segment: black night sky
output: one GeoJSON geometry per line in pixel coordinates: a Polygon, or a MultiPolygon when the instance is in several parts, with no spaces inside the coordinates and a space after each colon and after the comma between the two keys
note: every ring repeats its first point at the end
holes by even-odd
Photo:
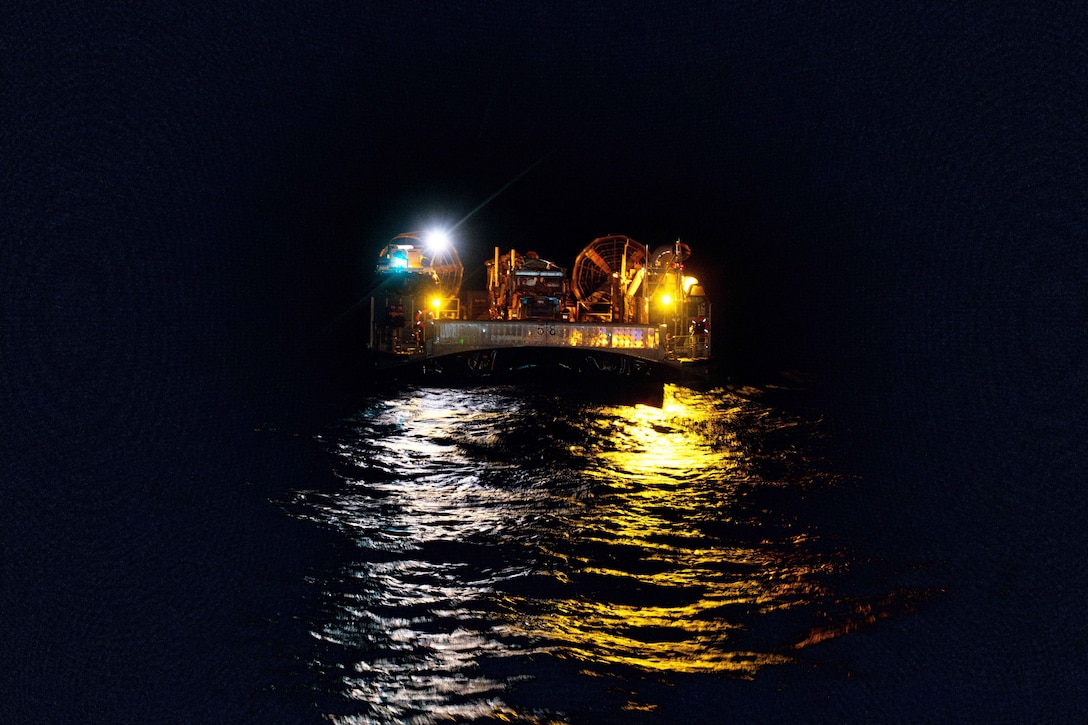
{"type": "Polygon", "coordinates": [[[212,650],[208,671],[233,671],[248,645],[234,642],[217,609],[234,574],[282,543],[274,510],[237,531],[208,512],[254,507],[296,462],[291,451],[246,449],[243,434],[260,425],[304,426],[336,398],[353,321],[328,327],[366,291],[378,250],[396,233],[463,220],[456,233],[468,280],[494,245],[529,250],[567,265],[592,238],[618,232],[654,246],[682,238],[714,299],[717,345],[734,380],[763,381],[793,369],[817,379],[827,405],[854,429],[860,470],[903,471],[903,488],[874,492],[870,514],[912,541],[926,535],[933,549],[996,546],[980,579],[1008,578],[1000,606],[977,626],[1000,639],[1030,621],[1024,650],[1066,643],[1054,671],[1028,673],[1041,680],[1085,671],[1084,457],[1088,264],[1088,10],[1074,2],[888,8],[853,2],[826,9],[787,3],[665,3],[651,9],[600,0],[577,4],[394,3],[377,10],[358,3],[109,4],[28,3],[6,11],[0,38],[0,175],[2,431],[2,719],[14,722],[45,712],[115,721],[133,698],[157,699],[181,720],[252,711],[187,669],[212,650]],[[1008,571],[1005,551],[1034,550],[1033,570],[1008,571]],[[959,526],[931,529],[930,512],[957,506],[959,526]],[[161,643],[192,658],[170,667],[148,652],[161,643]]]}

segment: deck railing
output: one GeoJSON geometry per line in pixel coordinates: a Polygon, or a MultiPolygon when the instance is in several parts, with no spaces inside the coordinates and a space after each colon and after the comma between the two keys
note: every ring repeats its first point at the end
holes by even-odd
{"type": "Polygon", "coordinates": [[[664,331],[660,326],[587,323],[575,323],[551,321],[468,321],[434,320],[426,345],[426,353],[432,357],[480,349],[493,349],[507,347],[559,347],[595,349],[608,349],[652,360],[661,360],[666,358],[664,331]]]}

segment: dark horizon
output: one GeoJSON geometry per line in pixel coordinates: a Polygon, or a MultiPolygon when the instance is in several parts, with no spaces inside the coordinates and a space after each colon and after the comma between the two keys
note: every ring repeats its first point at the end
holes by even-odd
{"type": "Polygon", "coordinates": [[[1076,273],[1060,261],[1078,257],[1067,238],[1076,217],[1079,81],[1075,13],[930,15],[906,10],[828,14],[750,10],[621,12],[606,5],[559,14],[541,8],[516,19],[495,8],[470,16],[409,5],[387,13],[208,12],[141,17],[25,14],[8,92],[18,125],[5,144],[12,167],[12,232],[29,241],[16,246],[11,266],[30,271],[16,295],[57,295],[60,308],[79,304],[63,296],[83,293],[106,310],[127,297],[138,315],[165,318],[197,347],[207,333],[250,340],[260,353],[235,361],[239,369],[290,356],[308,337],[351,307],[368,286],[377,252],[392,235],[431,223],[454,223],[518,177],[459,227],[467,275],[498,244],[568,261],[594,237],[621,232],[653,246],[681,238],[692,246],[736,355],[757,353],[749,367],[808,367],[830,375],[849,368],[870,343],[899,352],[851,371],[916,361],[936,370],[945,359],[909,341],[937,326],[954,351],[980,316],[1018,300],[1038,298],[1037,263],[1052,264],[1057,275],[1076,273]]]}

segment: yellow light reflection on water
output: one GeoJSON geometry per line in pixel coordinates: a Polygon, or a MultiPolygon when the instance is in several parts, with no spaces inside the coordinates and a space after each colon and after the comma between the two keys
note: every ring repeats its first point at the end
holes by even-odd
{"type": "MultiPolygon", "coordinates": [[[[667,673],[720,673],[748,679],[765,666],[793,662],[799,651],[915,607],[922,597],[906,590],[881,599],[844,596],[841,574],[857,562],[826,540],[802,512],[805,481],[794,472],[759,465],[769,456],[801,458],[804,438],[791,437],[796,421],[749,398],[723,391],[700,392],[665,385],[661,407],[574,405],[487,389],[468,391],[430,388],[382,401],[339,440],[336,450],[354,476],[342,492],[314,492],[306,498],[314,516],[347,532],[365,554],[327,583],[330,616],[314,629],[314,637],[358,656],[353,666],[327,665],[347,696],[384,721],[415,722],[480,719],[534,721],[535,715],[515,707],[514,685],[557,658],[570,661],[577,675],[608,677],[635,668],[667,682],[667,673]]],[[[655,703],[631,700],[622,709],[653,711],[655,703]]]]}
{"type": "MultiPolygon", "coordinates": [[[[793,661],[781,648],[757,649],[746,646],[743,620],[810,603],[823,592],[815,577],[827,566],[791,554],[806,537],[768,540],[750,534],[728,541],[705,532],[723,521],[728,525],[737,483],[750,481],[743,467],[745,453],[733,437],[707,434],[710,417],[720,429],[724,411],[712,411],[700,400],[667,385],[663,406],[603,409],[595,443],[571,447],[590,462],[584,473],[598,483],[597,495],[572,507],[563,524],[570,535],[550,554],[567,565],[554,575],[565,583],[579,582],[570,596],[551,602],[542,612],[521,619],[515,628],[557,644],[556,654],[590,662],[678,672],[728,671],[748,677],[763,666],[793,661]]],[[[533,610],[526,602],[513,602],[514,610],[533,610]]],[[[759,531],[758,523],[746,522],[745,532],[759,531]]]]}
{"type": "MultiPolygon", "coordinates": [[[[625,420],[619,439],[623,448],[598,452],[613,465],[609,474],[640,480],[650,477],[661,484],[682,484],[687,477],[723,461],[723,453],[712,448],[710,443],[695,430],[698,423],[706,420],[707,412],[693,407],[678,399],[673,386],[665,386],[662,408],[640,405],[630,408],[607,408],[604,414],[625,420]]],[[[612,422],[606,419],[606,425],[612,422]]]]}

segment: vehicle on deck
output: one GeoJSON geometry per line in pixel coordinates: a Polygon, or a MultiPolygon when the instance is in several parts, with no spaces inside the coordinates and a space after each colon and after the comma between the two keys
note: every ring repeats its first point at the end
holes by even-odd
{"type": "Polygon", "coordinates": [[[536,252],[519,253],[512,249],[502,256],[497,246],[494,251],[494,258],[486,263],[488,274],[489,317],[496,320],[571,320],[571,301],[569,281],[566,270],[547,260],[540,258],[536,252]]]}

